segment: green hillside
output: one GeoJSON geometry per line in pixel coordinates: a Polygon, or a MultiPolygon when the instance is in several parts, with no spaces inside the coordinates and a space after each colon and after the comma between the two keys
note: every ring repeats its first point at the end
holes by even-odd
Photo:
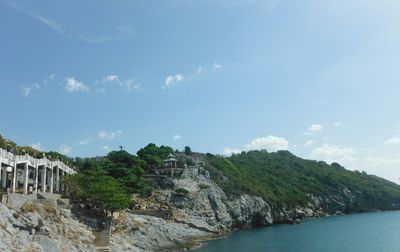
{"type": "Polygon", "coordinates": [[[280,206],[306,205],[309,199],[306,195],[311,193],[316,196],[343,195],[345,187],[355,194],[354,207],[348,211],[359,211],[371,209],[387,209],[396,208],[400,200],[400,186],[394,183],[372,175],[368,175],[364,172],[350,171],[336,163],[330,165],[326,163],[302,159],[286,151],[279,151],[275,153],[269,153],[265,151],[250,151],[228,157],[216,156],[207,154],[207,165],[212,174],[213,179],[230,195],[237,195],[241,193],[255,194],[271,201],[280,206]]]}

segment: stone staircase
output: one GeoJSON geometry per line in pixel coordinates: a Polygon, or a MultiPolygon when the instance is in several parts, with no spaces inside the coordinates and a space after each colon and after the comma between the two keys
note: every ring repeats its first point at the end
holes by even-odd
{"type": "Polygon", "coordinates": [[[109,223],[105,225],[104,225],[103,229],[99,231],[93,233],[95,236],[95,243],[96,251],[101,252],[108,252],[109,250],[110,235],[111,231],[111,224],[109,223]]]}

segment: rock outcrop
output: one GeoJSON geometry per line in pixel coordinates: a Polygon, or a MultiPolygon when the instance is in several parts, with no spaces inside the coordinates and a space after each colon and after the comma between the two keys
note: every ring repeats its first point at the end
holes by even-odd
{"type": "MultiPolygon", "coordinates": [[[[110,250],[115,252],[124,251],[174,251],[183,250],[195,246],[198,239],[205,239],[226,234],[233,230],[258,226],[267,226],[277,223],[299,223],[303,218],[324,216],[334,214],[338,215],[348,212],[358,203],[357,194],[345,188],[337,194],[324,196],[307,195],[309,199],[307,206],[285,207],[280,207],[269,202],[260,197],[244,194],[237,196],[227,196],[223,190],[211,179],[208,171],[199,167],[191,167],[184,171],[179,179],[165,178],[156,182],[159,187],[151,198],[145,199],[138,197],[135,201],[139,208],[135,210],[128,210],[115,214],[111,229],[110,250]]],[[[20,210],[12,210],[0,204],[0,251],[8,251],[11,246],[16,251],[95,251],[93,234],[89,227],[81,223],[71,214],[70,210],[59,208],[54,200],[35,200],[24,204],[20,210]]]]}
{"type": "Polygon", "coordinates": [[[273,224],[272,211],[270,205],[261,198],[248,195],[244,195],[234,199],[228,199],[222,189],[209,178],[207,173],[193,176],[198,173],[192,171],[189,176],[184,176],[180,179],[174,179],[173,184],[174,189],[156,191],[154,197],[158,205],[168,205],[172,213],[172,219],[168,221],[156,217],[134,214],[129,211],[126,211],[118,215],[115,220],[111,241],[112,251],[157,251],[163,249],[169,249],[189,247],[194,245],[196,240],[211,237],[223,235],[236,228],[241,228],[255,226],[264,226],[273,224]],[[187,190],[187,194],[181,194],[174,191],[179,188],[187,190]]]}
{"type": "Polygon", "coordinates": [[[184,224],[170,221],[169,222],[157,217],[133,214],[126,211],[116,215],[112,231],[114,233],[111,237],[111,251],[119,252],[122,251],[133,251],[138,252],[183,249],[192,246],[191,242],[201,238],[205,238],[209,236],[209,234],[196,228],[192,228],[188,224],[184,224]]]}
{"type": "Polygon", "coordinates": [[[95,251],[93,243],[94,237],[91,231],[84,225],[80,223],[72,217],[70,210],[50,207],[36,202],[24,203],[20,211],[12,210],[1,204],[0,205],[0,251],[26,251],[45,252],[50,251],[54,252],[73,251],[95,251]]]}
{"type": "Polygon", "coordinates": [[[155,217],[134,214],[127,211],[118,216],[112,233],[112,251],[146,251],[173,250],[193,246],[194,240],[223,235],[235,229],[267,226],[277,223],[288,223],[292,224],[299,223],[301,219],[312,217],[319,217],[334,214],[341,214],[354,204],[355,195],[346,188],[340,195],[331,195],[324,197],[308,194],[309,202],[307,206],[287,207],[278,207],[260,197],[244,194],[237,197],[228,197],[220,187],[211,179],[209,174],[200,168],[191,168],[184,172],[181,178],[175,179],[168,178],[164,181],[160,181],[160,185],[168,184],[155,192],[154,200],[151,206],[167,206],[172,213],[172,219],[166,220],[155,217]],[[182,194],[180,191],[188,192],[182,194]]]}

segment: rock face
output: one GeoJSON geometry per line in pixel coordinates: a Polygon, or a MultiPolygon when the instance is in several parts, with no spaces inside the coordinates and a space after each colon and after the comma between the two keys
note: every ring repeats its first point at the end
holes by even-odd
{"type": "Polygon", "coordinates": [[[111,251],[119,252],[122,251],[133,251],[140,252],[148,251],[171,250],[184,249],[191,241],[203,237],[208,237],[208,233],[181,223],[172,222],[168,222],[162,219],[156,217],[132,214],[128,212],[122,212],[115,219],[114,225],[112,230],[113,234],[111,238],[111,251]]]}
{"type": "Polygon", "coordinates": [[[273,224],[273,220],[272,215],[271,208],[268,203],[263,200],[262,198],[248,195],[243,195],[238,198],[228,203],[228,204],[232,217],[235,221],[235,226],[241,228],[245,227],[260,226],[267,226],[273,224]]]}
{"type": "Polygon", "coordinates": [[[112,234],[112,251],[155,251],[182,248],[193,245],[193,240],[225,234],[231,230],[261,226],[267,226],[277,223],[289,223],[294,224],[299,223],[301,219],[309,217],[319,217],[334,214],[341,214],[351,208],[355,200],[354,194],[346,188],[339,195],[330,195],[323,197],[319,197],[309,194],[309,205],[287,208],[274,205],[260,197],[244,194],[237,197],[227,197],[223,190],[211,180],[210,174],[200,167],[193,167],[184,171],[179,179],[166,178],[164,182],[159,180],[160,190],[156,191],[151,206],[166,207],[172,212],[172,219],[167,221],[159,218],[125,212],[118,216],[112,234]]]}
{"type": "Polygon", "coordinates": [[[173,179],[173,187],[175,190],[170,189],[156,191],[154,198],[156,199],[158,205],[165,205],[169,206],[173,216],[171,220],[167,221],[155,217],[133,214],[127,211],[115,218],[115,222],[111,240],[112,251],[157,251],[162,249],[181,248],[192,245],[194,240],[224,234],[235,228],[239,228],[255,226],[264,226],[273,224],[272,211],[270,205],[261,198],[248,195],[243,195],[235,199],[228,199],[222,189],[211,180],[208,173],[202,173],[195,171],[191,171],[183,174],[182,179],[173,179]],[[179,188],[184,188],[188,193],[183,195],[174,191],[179,188]]]}
{"type": "MultiPolygon", "coordinates": [[[[157,182],[159,188],[150,199],[135,199],[141,210],[134,211],[128,210],[115,214],[113,222],[110,249],[112,251],[175,251],[184,250],[196,244],[196,240],[223,235],[235,229],[248,228],[258,226],[267,226],[276,223],[299,223],[301,219],[309,217],[318,217],[333,214],[339,215],[351,211],[355,205],[360,206],[356,194],[345,188],[337,194],[323,196],[308,195],[309,201],[308,205],[288,208],[274,205],[260,197],[245,194],[234,197],[228,197],[220,187],[211,179],[208,171],[200,167],[190,167],[184,171],[179,179],[165,178],[157,182]]],[[[0,204],[0,251],[7,251],[12,248],[16,251],[95,251],[93,234],[87,226],[78,222],[69,210],[58,208],[56,199],[43,199],[25,203],[20,210],[12,210],[0,204]]]]}
{"type": "Polygon", "coordinates": [[[1,204],[0,205],[0,251],[9,251],[11,247],[14,251],[91,251],[95,251],[93,243],[94,237],[91,231],[84,225],[72,218],[70,210],[55,208],[49,208],[40,203],[34,203],[30,202],[23,205],[20,211],[12,210],[1,204]]]}

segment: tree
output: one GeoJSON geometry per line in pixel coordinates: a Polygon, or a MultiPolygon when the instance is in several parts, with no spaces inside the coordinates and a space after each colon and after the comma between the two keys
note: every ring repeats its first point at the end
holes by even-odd
{"type": "Polygon", "coordinates": [[[191,155],[192,153],[191,148],[189,146],[185,146],[184,149],[184,153],[187,155],[191,155]]]}
{"type": "Polygon", "coordinates": [[[124,186],[115,179],[110,176],[108,176],[102,171],[93,171],[95,172],[80,173],[68,176],[65,181],[69,187],[71,192],[75,200],[79,200],[85,202],[95,209],[102,213],[106,211],[113,212],[127,208],[131,203],[130,197],[124,186]]]}
{"type": "Polygon", "coordinates": [[[151,188],[147,184],[147,183],[143,178],[144,171],[143,167],[146,167],[146,162],[135,156],[123,150],[119,151],[113,151],[109,153],[106,157],[86,160],[80,164],[80,172],[86,175],[90,175],[93,173],[102,173],[115,179],[124,186],[127,192],[132,193],[148,194],[151,192],[151,188]]]}
{"type": "Polygon", "coordinates": [[[149,169],[161,166],[162,162],[162,160],[166,159],[168,155],[174,152],[172,148],[167,146],[162,145],[159,147],[152,143],[150,144],[149,144],[145,147],[140,149],[137,153],[137,154],[140,158],[146,162],[147,166],[149,169]]]}

